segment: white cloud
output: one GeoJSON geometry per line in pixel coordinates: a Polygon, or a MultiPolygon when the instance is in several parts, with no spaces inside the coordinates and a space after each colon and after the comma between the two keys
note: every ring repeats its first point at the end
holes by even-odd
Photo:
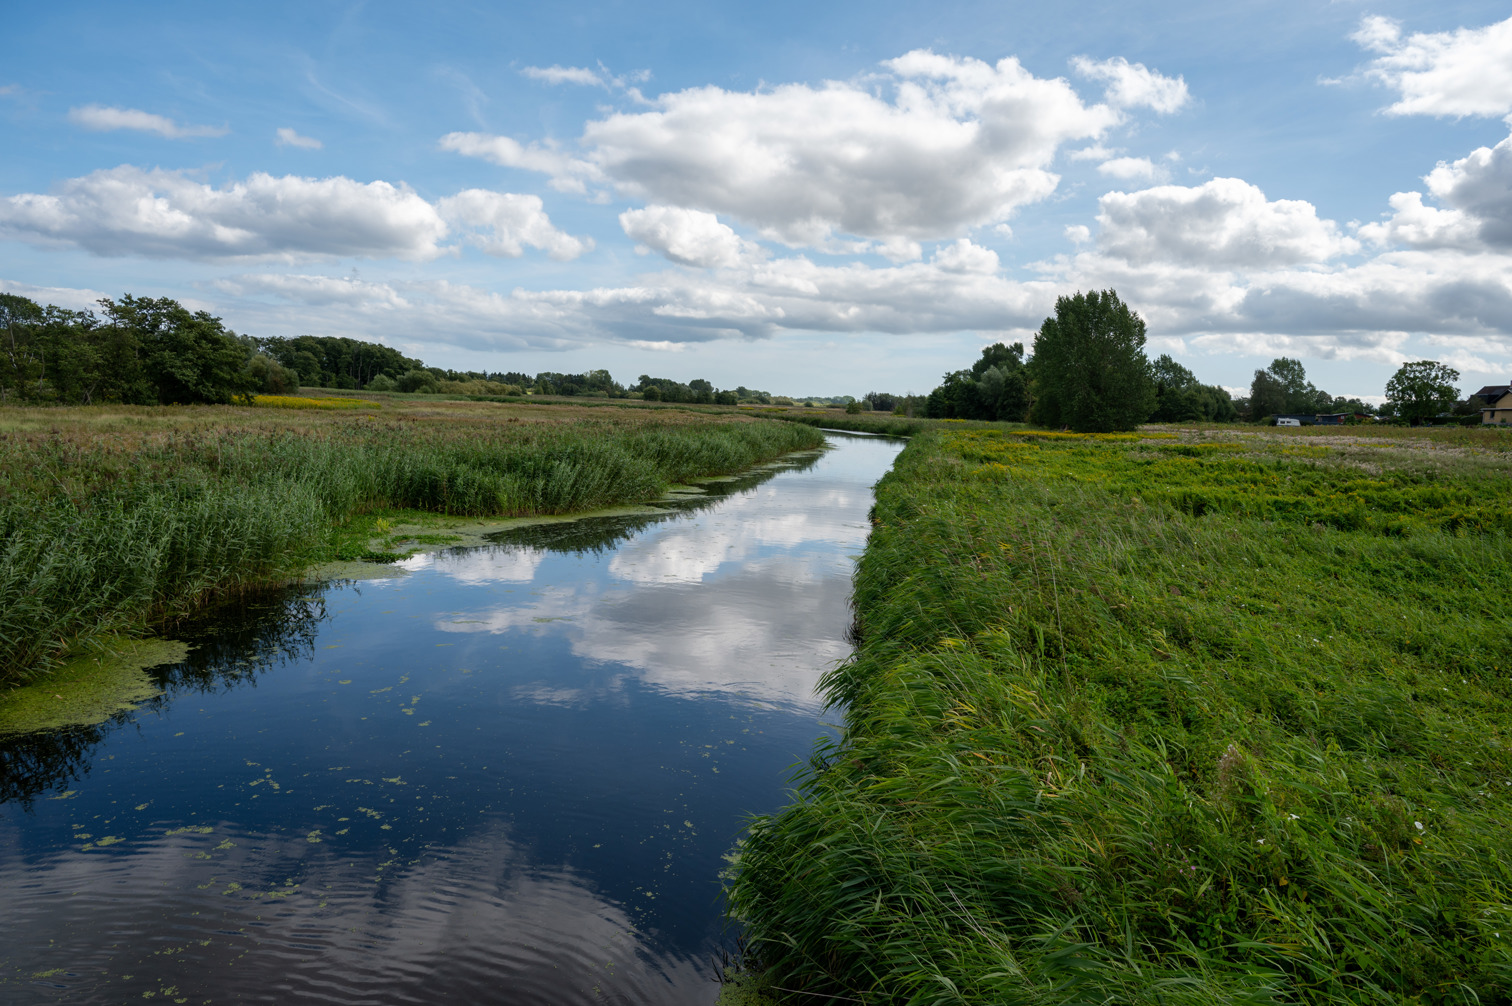
{"type": "Polygon", "coordinates": [[[1076,245],[1085,244],[1091,240],[1091,232],[1090,228],[1084,225],[1067,225],[1064,230],[1065,236],[1076,245]]]}
{"type": "Polygon", "coordinates": [[[1069,156],[1072,161],[1094,160],[1101,161],[1110,159],[1123,152],[1120,148],[1108,148],[1099,143],[1087,147],[1071,151],[1069,156]]]}
{"type": "Polygon", "coordinates": [[[663,204],[725,215],[759,228],[765,236],[796,246],[853,250],[838,234],[878,241],[884,254],[911,254],[909,242],[955,237],[971,227],[1003,221],[1017,208],[1049,196],[1059,179],[1047,169],[1062,143],[1098,138],[1122,116],[1108,105],[1085,105],[1066,81],[1035,78],[1011,57],[993,64],[920,50],[886,62],[881,77],[863,82],[828,82],[819,86],[792,84],[746,93],[705,86],[660,96],[649,111],[613,114],[585,126],[581,159],[552,147],[479,134],[450,134],[441,141],[445,149],[550,174],[559,188],[581,191],[587,182],[611,182],[622,194],[663,204]]]}
{"type": "Polygon", "coordinates": [[[111,295],[91,289],[67,288],[40,286],[0,279],[0,292],[26,297],[39,304],[57,306],[74,310],[90,310],[97,307],[99,300],[111,295]]]}
{"type": "Polygon", "coordinates": [[[456,228],[483,228],[487,237],[475,233],[468,238],[492,254],[519,255],[523,244],[541,248],[556,258],[571,258],[582,251],[585,244],[552,228],[538,198],[470,190],[433,205],[405,186],[381,181],[362,183],[341,176],[319,179],[257,173],[219,189],[176,172],[123,166],[64,181],[52,194],[23,193],[0,200],[0,234],[45,245],[76,246],[97,254],[200,259],[298,259],[339,256],[425,260],[447,252],[441,242],[456,228]]]}
{"type": "Polygon", "coordinates": [[[1463,211],[1438,209],[1424,204],[1422,193],[1398,192],[1388,199],[1394,214],[1385,221],[1367,224],[1359,228],[1359,236],[1377,246],[1400,245],[1422,248],[1453,248],[1470,249],[1479,246],[1479,223],[1463,211]]]}
{"type": "Polygon", "coordinates": [[[997,272],[1000,266],[1000,260],[994,251],[975,244],[968,239],[963,238],[942,247],[937,251],[933,259],[934,266],[947,273],[991,275],[997,272]]]}
{"type": "Polygon", "coordinates": [[[1155,165],[1149,158],[1121,157],[1106,161],[1098,166],[1097,171],[1104,176],[1124,180],[1163,180],[1168,176],[1164,169],[1155,165]]]}
{"type": "Polygon", "coordinates": [[[291,128],[287,127],[281,127],[276,130],[276,145],[281,146],[290,146],[302,149],[310,149],[317,150],[323,148],[323,143],[317,139],[301,135],[291,128]]]}
{"type": "Polygon", "coordinates": [[[214,281],[213,285],[222,292],[238,297],[257,296],[274,297],[284,301],[319,307],[332,306],[365,312],[391,312],[412,307],[411,303],[395,288],[387,284],[364,281],[354,276],[333,276],[289,274],[257,274],[228,277],[214,281]]]}
{"type": "Polygon", "coordinates": [[[741,240],[732,228],[719,222],[715,214],[676,207],[654,205],[641,209],[631,210],[620,214],[619,222],[628,236],[680,264],[714,268],[735,266],[747,251],[755,252],[755,246],[741,240]]]}
{"type": "Polygon", "coordinates": [[[1082,77],[1107,83],[1106,97],[1109,103],[1120,108],[1147,107],[1160,114],[1171,114],[1188,104],[1191,99],[1183,77],[1170,78],[1148,68],[1142,63],[1129,63],[1123,56],[1101,61],[1094,61],[1082,55],[1071,60],[1072,68],[1082,77]]]}
{"type": "Polygon", "coordinates": [[[525,246],[541,249],[558,262],[572,260],[595,246],[591,239],[579,239],[556,229],[551,223],[539,196],[496,192],[482,189],[470,189],[438,201],[436,207],[441,216],[460,230],[466,228],[474,230],[467,240],[492,256],[521,257],[525,246]]]}
{"type": "Polygon", "coordinates": [[[1174,263],[1222,268],[1263,268],[1323,261],[1358,249],[1358,241],[1341,235],[1335,222],[1319,219],[1312,204],[1296,200],[1268,200],[1259,188],[1235,178],[1216,178],[1198,187],[1162,186],[1135,193],[1110,192],[1099,199],[1100,250],[1130,262],[1174,263]]]}
{"type": "Polygon", "coordinates": [[[596,71],[580,67],[563,67],[559,65],[548,67],[526,66],[520,72],[526,77],[552,84],[566,83],[589,86],[605,86],[605,82],[596,71]]]}
{"type": "Polygon", "coordinates": [[[443,136],[439,142],[441,149],[483,159],[500,166],[524,169],[551,175],[551,186],[559,191],[581,193],[586,191],[586,182],[602,181],[603,175],[595,165],[563,153],[552,144],[522,144],[508,137],[479,133],[452,132],[443,136]]]}
{"type": "Polygon", "coordinates": [[[1478,220],[1480,224],[1480,236],[1487,244],[1503,249],[1512,248],[1512,135],[1491,148],[1481,147],[1464,158],[1449,164],[1441,162],[1425,179],[1430,192],[1442,202],[1478,220]]]}
{"type": "Polygon", "coordinates": [[[87,129],[98,131],[131,130],[154,133],[170,139],[223,136],[229,132],[229,128],[198,125],[183,125],[163,116],[135,109],[128,109],[91,104],[70,109],[67,116],[70,121],[87,129]]]}
{"type": "Polygon", "coordinates": [[[1512,18],[1481,28],[1461,28],[1448,32],[1403,34],[1399,23],[1383,16],[1365,17],[1352,38],[1363,47],[1379,54],[1367,67],[1365,75],[1400,93],[1399,99],[1385,110],[1394,115],[1472,116],[1502,117],[1512,111],[1512,18]]]}
{"type": "Polygon", "coordinates": [[[1424,205],[1422,192],[1396,193],[1389,199],[1393,212],[1389,219],[1360,227],[1359,235],[1378,245],[1404,245],[1417,248],[1456,248],[1469,251],[1481,248],[1512,249],[1512,135],[1491,148],[1481,147],[1455,162],[1441,162],[1424,179],[1432,196],[1446,208],[1424,205]]]}

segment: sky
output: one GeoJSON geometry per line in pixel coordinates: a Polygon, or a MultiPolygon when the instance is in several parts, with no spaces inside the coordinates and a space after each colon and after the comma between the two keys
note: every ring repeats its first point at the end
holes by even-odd
{"type": "Polygon", "coordinates": [[[339,3],[31,3],[8,10],[0,57],[0,289],[78,310],[106,296],[173,297],[251,336],[336,335],[382,342],[434,365],[462,370],[578,372],[605,367],[626,384],[645,374],[801,395],[925,392],[995,341],[1031,343],[1059,296],[1111,288],[1147,321],[1149,354],[1169,353],[1204,381],[1239,390],[1276,355],[1299,358],[1319,388],[1376,401],[1401,362],[1434,358],[1459,370],[1461,391],[1512,380],[1512,20],[1504,3],[1298,2],[828,3],[339,3]]]}

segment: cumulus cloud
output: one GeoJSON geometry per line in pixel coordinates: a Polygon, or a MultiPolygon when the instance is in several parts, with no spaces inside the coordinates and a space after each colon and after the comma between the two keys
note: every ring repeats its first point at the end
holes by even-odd
{"type": "Polygon", "coordinates": [[[1101,61],[1094,61],[1084,56],[1077,56],[1071,62],[1074,71],[1085,78],[1107,83],[1106,98],[1111,105],[1122,108],[1147,107],[1160,114],[1173,114],[1190,102],[1190,95],[1183,77],[1170,78],[1148,68],[1142,63],[1129,63],[1123,56],[1101,61]]]}
{"type": "Polygon", "coordinates": [[[1448,32],[1404,34],[1399,23],[1383,16],[1365,17],[1352,38],[1363,47],[1379,55],[1366,68],[1365,75],[1398,92],[1401,97],[1385,110],[1393,115],[1473,116],[1503,116],[1512,111],[1512,18],[1482,28],[1461,28],[1448,32]]]}
{"type": "Polygon", "coordinates": [[[1059,181],[1047,168],[1064,143],[1099,138],[1122,114],[1106,104],[1086,105],[1065,80],[1036,78],[1011,57],[994,64],[918,50],[884,63],[882,76],[863,82],[830,82],[817,86],[793,84],[746,93],[703,86],[660,96],[647,111],[615,114],[587,123],[581,141],[584,155],[575,158],[548,144],[522,144],[513,139],[482,134],[451,134],[441,140],[444,149],[550,174],[556,187],[579,192],[589,183],[612,184],[622,195],[727,216],[758,228],[764,236],[795,246],[851,251],[855,247],[837,239],[842,234],[881,243],[875,248],[891,255],[913,254],[911,242],[953,237],[972,227],[1004,220],[1019,207],[1048,197],[1059,181]]]}
{"type": "Polygon", "coordinates": [[[679,264],[717,268],[735,266],[745,252],[754,252],[755,246],[742,241],[732,228],[719,222],[715,214],[676,207],[655,205],[621,213],[619,220],[626,235],[679,264]]]}
{"type": "Polygon", "coordinates": [[[1512,136],[1490,148],[1480,147],[1464,158],[1451,162],[1441,162],[1424,179],[1430,194],[1440,203],[1442,208],[1424,204],[1422,192],[1398,192],[1389,199],[1393,213],[1388,219],[1360,227],[1360,236],[1378,245],[1403,245],[1416,248],[1494,249],[1505,250],[1512,248],[1512,136]]]}
{"type": "Polygon", "coordinates": [[[570,261],[594,247],[593,240],[576,238],[554,228],[539,196],[470,189],[437,201],[436,208],[442,217],[460,229],[470,228],[473,232],[465,239],[493,256],[520,257],[527,246],[545,251],[552,259],[570,261]]]}
{"type": "Polygon", "coordinates": [[[1268,200],[1258,187],[1234,178],[1216,178],[1198,187],[1161,186],[1134,193],[1110,192],[1099,199],[1099,246],[1104,253],[1133,262],[1156,262],[1236,268],[1265,268],[1323,261],[1358,249],[1358,242],[1341,234],[1335,222],[1319,219],[1312,204],[1297,200],[1268,200]]]}
{"type": "Polygon", "coordinates": [[[581,193],[586,192],[586,183],[602,181],[603,175],[595,165],[562,152],[553,144],[534,143],[525,145],[508,137],[480,133],[454,132],[444,135],[439,142],[441,149],[483,159],[499,166],[524,169],[551,175],[551,186],[559,191],[581,193]]]}
{"type": "Polygon", "coordinates": [[[1467,214],[1457,210],[1446,210],[1424,204],[1422,192],[1398,192],[1388,199],[1393,211],[1388,220],[1367,224],[1359,228],[1359,237],[1377,246],[1400,245],[1422,248],[1451,248],[1470,249],[1479,246],[1479,223],[1467,214]]]}
{"type": "Polygon", "coordinates": [[[1481,147],[1463,159],[1450,163],[1440,163],[1425,179],[1430,192],[1441,202],[1478,220],[1480,238],[1489,245],[1502,249],[1512,248],[1512,137],[1508,137],[1492,148],[1481,147]]]}
{"type": "Polygon", "coordinates": [[[939,269],[948,273],[966,273],[984,275],[991,275],[999,271],[1000,259],[994,251],[975,244],[968,239],[963,238],[942,247],[934,254],[933,263],[939,269]]]}
{"type": "Polygon", "coordinates": [[[276,145],[281,146],[291,146],[296,148],[317,150],[323,148],[323,143],[317,139],[301,135],[291,128],[287,127],[281,127],[276,130],[276,145]]]}
{"type": "Polygon", "coordinates": [[[433,205],[406,186],[380,181],[362,183],[341,176],[319,179],[258,173],[218,189],[177,172],[121,166],[65,181],[51,194],[23,193],[0,200],[0,234],[46,245],[80,247],[96,254],[208,259],[340,257],[432,259],[448,250],[440,244],[454,228],[483,228],[488,235],[469,237],[492,254],[518,255],[522,244],[539,247],[558,258],[577,255],[586,245],[551,228],[537,197],[468,191],[433,205]]]}
{"type": "Polygon", "coordinates": [[[1097,171],[1106,177],[1122,180],[1164,180],[1167,176],[1165,169],[1157,166],[1148,158],[1118,157],[1106,161],[1098,165],[1097,171]]]}
{"type": "Polygon", "coordinates": [[[139,110],[91,104],[70,109],[67,118],[75,124],[94,131],[132,130],[153,133],[171,139],[224,136],[229,132],[229,128],[198,125],[183,125],[163,116],[139,110]]]}

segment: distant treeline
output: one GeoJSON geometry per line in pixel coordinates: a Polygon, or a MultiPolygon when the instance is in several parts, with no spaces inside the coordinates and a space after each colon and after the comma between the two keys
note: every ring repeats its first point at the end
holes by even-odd
{"type": "Polygon", "coordinates": [[[1254,373],[1249,395],[1235,398],[1223,387],[1201,383],[1191,371],[1164,354],[1151,361],[1144,355],[1145,323],[1109,290],[1058,299],[1055,318],[1047,318],[1036,338],[1034,356],[1026,361],[1023,343],[989,345],[970,369],[945,374],[940,385],[923,399],[869,393],[862,407],[880,408],[890,403],[894,412],[927,418],[1017,421],[1090,430],[1130,429],[1142,422],[1263,422],[1280,415],[1309,416],[1324,414],[1387,418],[1413,422],[1479,421],[1479,402],[1457,402],[1457,372],[1433,360],[1405,364],[1387,385],[1387,403],[1379,409],[1358,398],[1337,397],[1312,385],[1300,360],[1282,357],[1254,373]]]}
{"type": "MultiPolygon", "coordinates": [[[[793,400],[744,386],[721,390],[703,378],[685,382],[642,374],[630,388],[615,381],[606,369],[578,374],[462,371],[431,367],[388,346],[341,337],[307,335],[259,338],[239,335],[207,312],[190,310],[171,298],[102,299],[97,310],[78,311],[34,302],[22,296],[0,293],[0,403],[121,404],[227,403],[259,394],[287,394],[309,387],[389,392],[499,396],[531,394],[604,397],[707,404],[795,404],[793,400]]],[[[851,402],[851,398],[812,400],[825,404],[851,402]]]]}

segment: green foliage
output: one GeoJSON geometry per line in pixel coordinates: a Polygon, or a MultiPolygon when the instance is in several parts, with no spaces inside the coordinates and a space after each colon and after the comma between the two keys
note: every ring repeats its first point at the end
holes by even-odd
{"type": "Polygon", "coordinates": [[[190,312],[174,300],[126,297],[100,301],[103,316],[49,306],[44,308],[16,295],[0,295],[0,322],[4,352],[0,357],[0,402],[124,403],[128,404],[227,403],[255,392],[269,372],[265,363],[255,375],[248,370],[249,347],[206,312],[190,312]]]}
{"type": "Polygon", "coordinates": [[[424,369],[424,364],[384,345],[341,337],[303,335],[291,338],[268,338],[260,341],[263,349],[283,366],[296,372],[301,383],[308,386],[342,388],[366,388],[372,380],[381,375],[395,381],[410,370],[424,369]]]}
{"type": "Polygon", "coordinates": [[[216,593],[233,592],[328,558],[364,556],[342,552],[340,526],[357,514],[394,507],[449,514],[515,516],[564,513],[656,498],[671,483],[736,470],[822,441],[814,430],[789,424],[744,422],[623,425],[610,421],[447,424],[354,420],[324,432],[276,433],[230,429],[176,437],[125,450],[101,442],[0,435],[0,684],[24,681],[46,670],[88,637],[175,618],[216,593]]]}
{"type": "Polygon", "coordinates": [[[1110,290],[1057,298],[1055,317],[1046,319],[1034,341],[1034,357],[1028,366],[1035,398],[1030,418],[1037,425],[1054,427],[1064,425],[1079,432],[1103,432],[1132,429],[1146,420],[1155,407],[1155,388],[1144,351],[1145,323],[1110,290]]]}
{"type": "Polygon", "coordinates": [[[1299,360],[1282,357],[1272,361],[1268,368],[1255,371],[1249,397],[1235,404],[1252,422],[1280,414],[1311,415],[1348,412],[1372,415],[1376,410],[1357,398],[1349,399],[1332,395],[1315,387],[1306,377],[1305,368],[1299,360]]]}
{"type": "Polygon", "coordinates": [[[985,349],[969,371],[957,371],[945,375],[940,386],[934,389],[927,398],[924,411],[927,417],[1022,422],[1029,406],[1027,377],[1022,343],[1014,343],[1011,347],[997,342],[985,349]]]}
{"type": "Polygon", "coordinates": [[[1415,425],[1422,421],[1454,408],[1458,398],[1458,390],[1455,386],[1460,376],[1457,370],[1435,361],[1425,361],[1404,363],[1387,383],[1386,395],[1395,415],[1415,425]]]}
{"type": "Polygon", "coordinates": [[[1164,353],[1151,364],[1151,374],[1155,382],[1156,406],[1148,420],[1155,422],[1230,422],[1237,418],[1237,413],[1229,393],[1222,387],[1201,384],[1192,372],[1164,353]]]}
{"type": "Polygon", "coordinates": [[[695,379],[685,384],[669,378],[657,378],[642,374],[631,390],[642,391],[642,397],[648,400],[678,403],[707,404],[715,403],[715,390],[709,381],[701,379],[695,379]]]}
{"type": "MultiPolygon", "coordinates": [[[[737,861],[729,899],[776,986],[868,1003],[1389,1004],[1512,1003],[1512,667],[1506,650],[1512,619],[1488,572],[1508,569],[1512,543],[1505,531],[1442,533],[1432,497],[1401,517],[1419,531],[1407,538],[1315,524],[1316,476],[1348,481],[1326,455],[1285,454],[1300,438],[1257,449],[1122,436],[1001,436],[933,429],[917,435],[878,487],[872,536],[856,576],[857,655],[825,680],[828,698],[847,709],[844,739],[818,749],[788,809],[756,821],[737,861]],[[1269,471],[1276,512],[1262,519],[1236,505],[1196,515],[1166,500],[1173,487],[1218,487],[1250,453],[1269,471]]],[[[1481,457],[1498,495],[1505,496],[1505,459],[1481,457]]],[[[1414,486],[1411,473],[1371,473],[1396,486],[1414,486]]]]}

